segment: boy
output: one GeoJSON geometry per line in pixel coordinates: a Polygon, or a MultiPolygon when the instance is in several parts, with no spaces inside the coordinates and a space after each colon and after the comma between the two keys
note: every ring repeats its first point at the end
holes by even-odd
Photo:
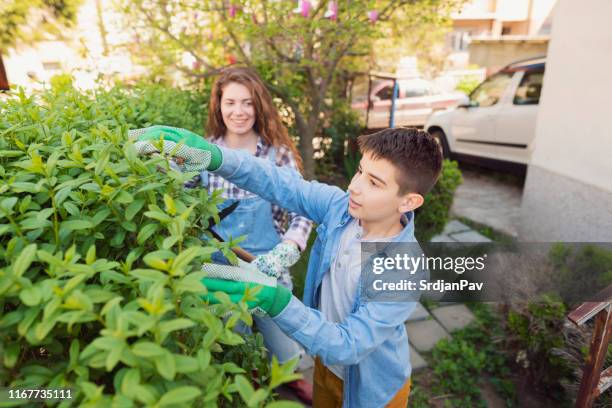
{"type": "MultiPolygon", "coordinates": [[[[359,137],[358,142],[363,155],[359,167],[346,192],[337,187],[305,180],[296,172],[253,157],[247,153],[223,148],[207,143],[198,143],[198,147],[210,153],[211,163],[207,167],[238,186],[282,207],[305,216],[318,224],[318,236],[311,252],[302,303],[281,285],[274,287],[264,286],[251,306],[257,306],[269,314],[282,331],[302,345],[309,354],[317,356],[314,379],[314,407],[406,407],[410,390],[411,370],[408,341],[404,323],[416,306],[415,302],[376,302],[363,299],[360,290],[361,259],[360,246],[361,241],[416,242],[414,235],[414,210],[423,204],[423,197],[434,185],[441,171],[442,156],[438,144],[428,133],[414,129],[397,128],[359,137]]],[[[241,299],[246,288],[255,284],[205,278],[204,282],[210,291],[205,297],[211,303],[219,303],[213,292],[224,291],[235,303],[241,299]]]]}

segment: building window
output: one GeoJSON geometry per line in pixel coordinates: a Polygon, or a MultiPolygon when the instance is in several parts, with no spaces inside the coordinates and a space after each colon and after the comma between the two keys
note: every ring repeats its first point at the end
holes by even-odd
{"type": "Polygon", "coordinates": [[[60,70],[61,68],[61,66],[59,62],[43,62],[42,65],[43,65],[43,69],[49,71],[56,70],[60,70]]]}
{"type": "Polygon", "coordinates": [[[451,46],[452,50],[456,52],[463,51],[467,51],[470,40],[470,32],[462,31],[458,31],[451,33],[451,46]]]}

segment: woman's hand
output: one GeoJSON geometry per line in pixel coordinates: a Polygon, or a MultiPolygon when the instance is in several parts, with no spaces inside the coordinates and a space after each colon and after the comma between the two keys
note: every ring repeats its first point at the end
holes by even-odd
{"type": "Polygon", "coordinates": [[[279,278],[283,270],[295,264],[300,259],[300,250],[295,242],[288,240],[282,242],[266,254],[260,255],[253,260],[252,264],[256,266],[259,270],[268,275],[279,278]]]}

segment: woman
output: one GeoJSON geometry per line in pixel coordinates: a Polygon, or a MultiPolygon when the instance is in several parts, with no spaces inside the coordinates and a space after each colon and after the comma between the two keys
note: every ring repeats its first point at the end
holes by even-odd
{"type": "MultiPolygon", "coordinates": [[[[236,149],[243,149],[258,157],[268,159],[276,165],[290,167],[302,172],[301,157],[282,122],[269,93],[255,71],[242,67],[231,67],[223,70],[214,85],[210,96],[207,130],[208,138],[214,143],[236,149]]],[[[295,263],[306,246],[312,226],[309,220],[294,213],[289,213],[281,208],[251,193],[241,189],[217,175],[203,171],[201,183],[211,192],[221,188],[225,208],[238,200],[240,202],[234,211],[213,228],[224,239],[246,235],[246,239],[239,244],[242,248],[257,256],[253,263],[263,272],[278,277],[280,283],[292,290],[292,283],[288,268],[295,263]]],[[[302,354],[301,347],[281,331],[269,317],[254,316],[255,324],[263,336],[266,347],[282,363],[302,354]]],[[[301,379],[289,385],[307,403],[312,394],[312,386],[301,379]]]]}

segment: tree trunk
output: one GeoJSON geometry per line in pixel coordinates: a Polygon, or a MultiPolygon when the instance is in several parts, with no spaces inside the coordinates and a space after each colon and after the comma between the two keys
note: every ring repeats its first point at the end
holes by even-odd
{"type": "Polygon", "coordinates": [[[0,53],[0,91],[6,91],[10,89],[9,84],[4,65],[1,52],[0,53]]]}
{"type": "Polygon", "coordinates": [[[301,125],[298,121],[298,130],[300,138],[299,143],[299,150],[302,157],[304,170],[304,178],[308,180],[314,179],[315,175],[315,166],[314,153],[313,140],[316,128],[317,127],[311,127],[302,122],[301,125]]]}

